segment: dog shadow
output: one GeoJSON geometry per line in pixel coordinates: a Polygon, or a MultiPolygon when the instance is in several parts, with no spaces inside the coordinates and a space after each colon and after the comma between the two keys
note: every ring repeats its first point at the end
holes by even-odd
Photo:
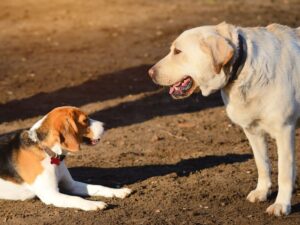
{"type": "Polygon", "coordinates": [[[107,168],[85,167],[74,167],[69,169],[70,172],[75,180],[87,183],[94,184],[98,184],[107,186],[112,187],[120,187],[124,185],[134,184],[134,183],[143,181],[152,177],[162,176],[174,173],[176,174],[175,177],[187,176],[192,173],[199,171],[203,169],[211,168],[223,164],[228,164],[239,163],[244,162],[252,158],[252,154],[227,154],[225,155],[211,155],[203,157],[188,159],[183,160],[175,164],[170,164],[162,165],[158,164],[154,165],[148,165],[127,167],[117,168],[107,168]]]}
{"type": "Polygon", "coordinates": [[[300,213],[300,203],[298,203],[294,205],[292,207],[292,213],[300,213]]]}
{"type": "Polygon", "coordinates": [[[211,108],[214,108],[222,105],[222,101],[219,92],[205,98],[199,94],[195,94],[188,99],[175,101],[163,91],[154,94],[132,102],[128,102],[122,103],[116,106],[98,111],[91,114],[91,118],[102,121],[105,121],[105,128],[108,129],[126,126],[139,123],[150,120],[156,117],[171,115],[175,115],[183,113],[189,113],[196,112],[211,108]]]}
{"type": "Polygon", "coordinates": [[[108,74],[99,75],[97,79],[93,80],[89,80],[76,86],[67,87],[48,93],[38,93],[32,96],[22,99],[17,99],[6,103],[0,104],[0,122],[8,122],[18,120],[22,120],[36,116],[44,115],[55,107],[66,105],[72,105],[78,107],[91,103],[119,98],[126,96],[150,92],[156,92],[153,94],[144,96],[137,100],[122,103],[93,113],[91,117],[103,121],[107,124],[107,128],[114,128],[142,122],[159,116],[172,115],[197,111],[223,105],[219,92],[208,97],[204,97],[200,94],[196,94],[187,99],[180,101],[175,101],[166,93],[160,88],[152,82],[150,78],[146,75],[150,65],[146,64],[118,71],[108,74]]]}
{"type": "Polygon", "coordinates": [[[137,66],[106,74],[99,75],[96,79],[88,80],[85,82],[76,86],[66,87],[48,93],[42,92],[36,94],[22,99],[17,99],[1,104],[0,105],[0,122],[8,122],[16,120],[25,119],[45,114],[55,107],[66,105],[71,105],[79,107],[85,104],[123,97],[129,95],[137,94],[149,91],[153,91],[157,90],[157,86],[153,83],[147,75],[147,71],[150,67],[150,65],[145,64],[143,65],[137,66]]]}

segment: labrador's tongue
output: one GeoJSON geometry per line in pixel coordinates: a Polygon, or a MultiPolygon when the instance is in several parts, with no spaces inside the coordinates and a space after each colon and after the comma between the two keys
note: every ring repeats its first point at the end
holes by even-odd
{"type": "Polygon", "coordinates": [[[181,81],[180,81],[176,83],[170,87],[169,94],[172,94],[179,89],[180,84],[181,86],[181,81]]]}
{"type": "Polygon", "coordinates": [[[182,89],[180,89],[188,85],[191,79],[192,78],[186,78],[185,80],[181,81],[178,82],[171,86],[169,90],[169,94],[173,94],[175,92],[179,92],[179,94],[182,94],[182,89]]]}
{"type": "Polygon", "coordinates": [[[171,86],[169,90],[169,94],[173,94],[174,90],[175,92],[175,87],[171,86]]]}
{"type": "Polygon", "coordinates": [[[181,86],[185,87],[186,86],[188,85],[191,80],[191,78],[187,78],[182,82],[181,86]]]}
{"type": "Polygon", "coordinates": [[[174,94],[174,93],[178,94],[182,94],[182,91],[180,83],[179,84],[179,85],[176,84],[170,87],[169,92],[169,94],[174,94]]]}

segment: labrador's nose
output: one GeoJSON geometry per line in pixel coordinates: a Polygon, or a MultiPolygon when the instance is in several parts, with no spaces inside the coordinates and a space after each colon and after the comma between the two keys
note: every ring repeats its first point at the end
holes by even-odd
{"type": "Polygon", "coordinates": [[[156,72],[153,66],[152,68],[150,68],[148,72],[149,76],[153,79],[155,78],[156,72]]]}

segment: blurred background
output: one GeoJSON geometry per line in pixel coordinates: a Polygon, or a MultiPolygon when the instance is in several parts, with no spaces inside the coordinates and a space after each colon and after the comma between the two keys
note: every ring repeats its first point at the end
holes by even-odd
{"type": "MultiPolygon", "coordinates": [[[[210,0],[53,0],[0,0],[0,134],[4,135],[22,128],[28,128],[35,121],[54,107],[64,105],[74,105],[82,108],[94,118],[105,122],[108,130],[100,146],[93,149],[85,147],[83,153],[70,157],[69,162],[74,176],[86,181],[110,185],[129,185],[137,192],[127,200],[105,200],[116,207],[106,211],[87,214],[73,210],[65,210],[43,205],[37,200],[18,203],[0,201],[4,208],[0,213],[3,222],[15,224],[57,224],[58,219],[62,224],[244,224],[250,224],[254,221],[258,224],[300,224],[300,196],[295,197],[294,214],[283,220],[276,220],[263,214],[269,203],[254,205],[245,202],[246,195],[256,184],[256,171],[250,148],[241,130],[228,120],[223,109],[219,93],[206,98],[198,94],[182,101],[173,101],[164,89],[154,85],[147,74],[147,69],[168,52],[170,44],[182,31],[196,26],[217,24],[223,21],[241,26],[264,26],[274,22],[294,27],[300,26],[300,0],[240,0],[232,1],[210,0]]],[[[271,157],[276,160],[274,145],[271,141],[271,157]]]]}

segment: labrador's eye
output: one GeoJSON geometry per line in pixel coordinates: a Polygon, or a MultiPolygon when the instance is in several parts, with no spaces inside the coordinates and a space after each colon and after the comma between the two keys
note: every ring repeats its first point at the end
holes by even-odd
{"type": "Polygon", "coordinates": [[[174,55],[177,55],[181,53],[182,51],[176,48],[174,50],[174,55]]]}

